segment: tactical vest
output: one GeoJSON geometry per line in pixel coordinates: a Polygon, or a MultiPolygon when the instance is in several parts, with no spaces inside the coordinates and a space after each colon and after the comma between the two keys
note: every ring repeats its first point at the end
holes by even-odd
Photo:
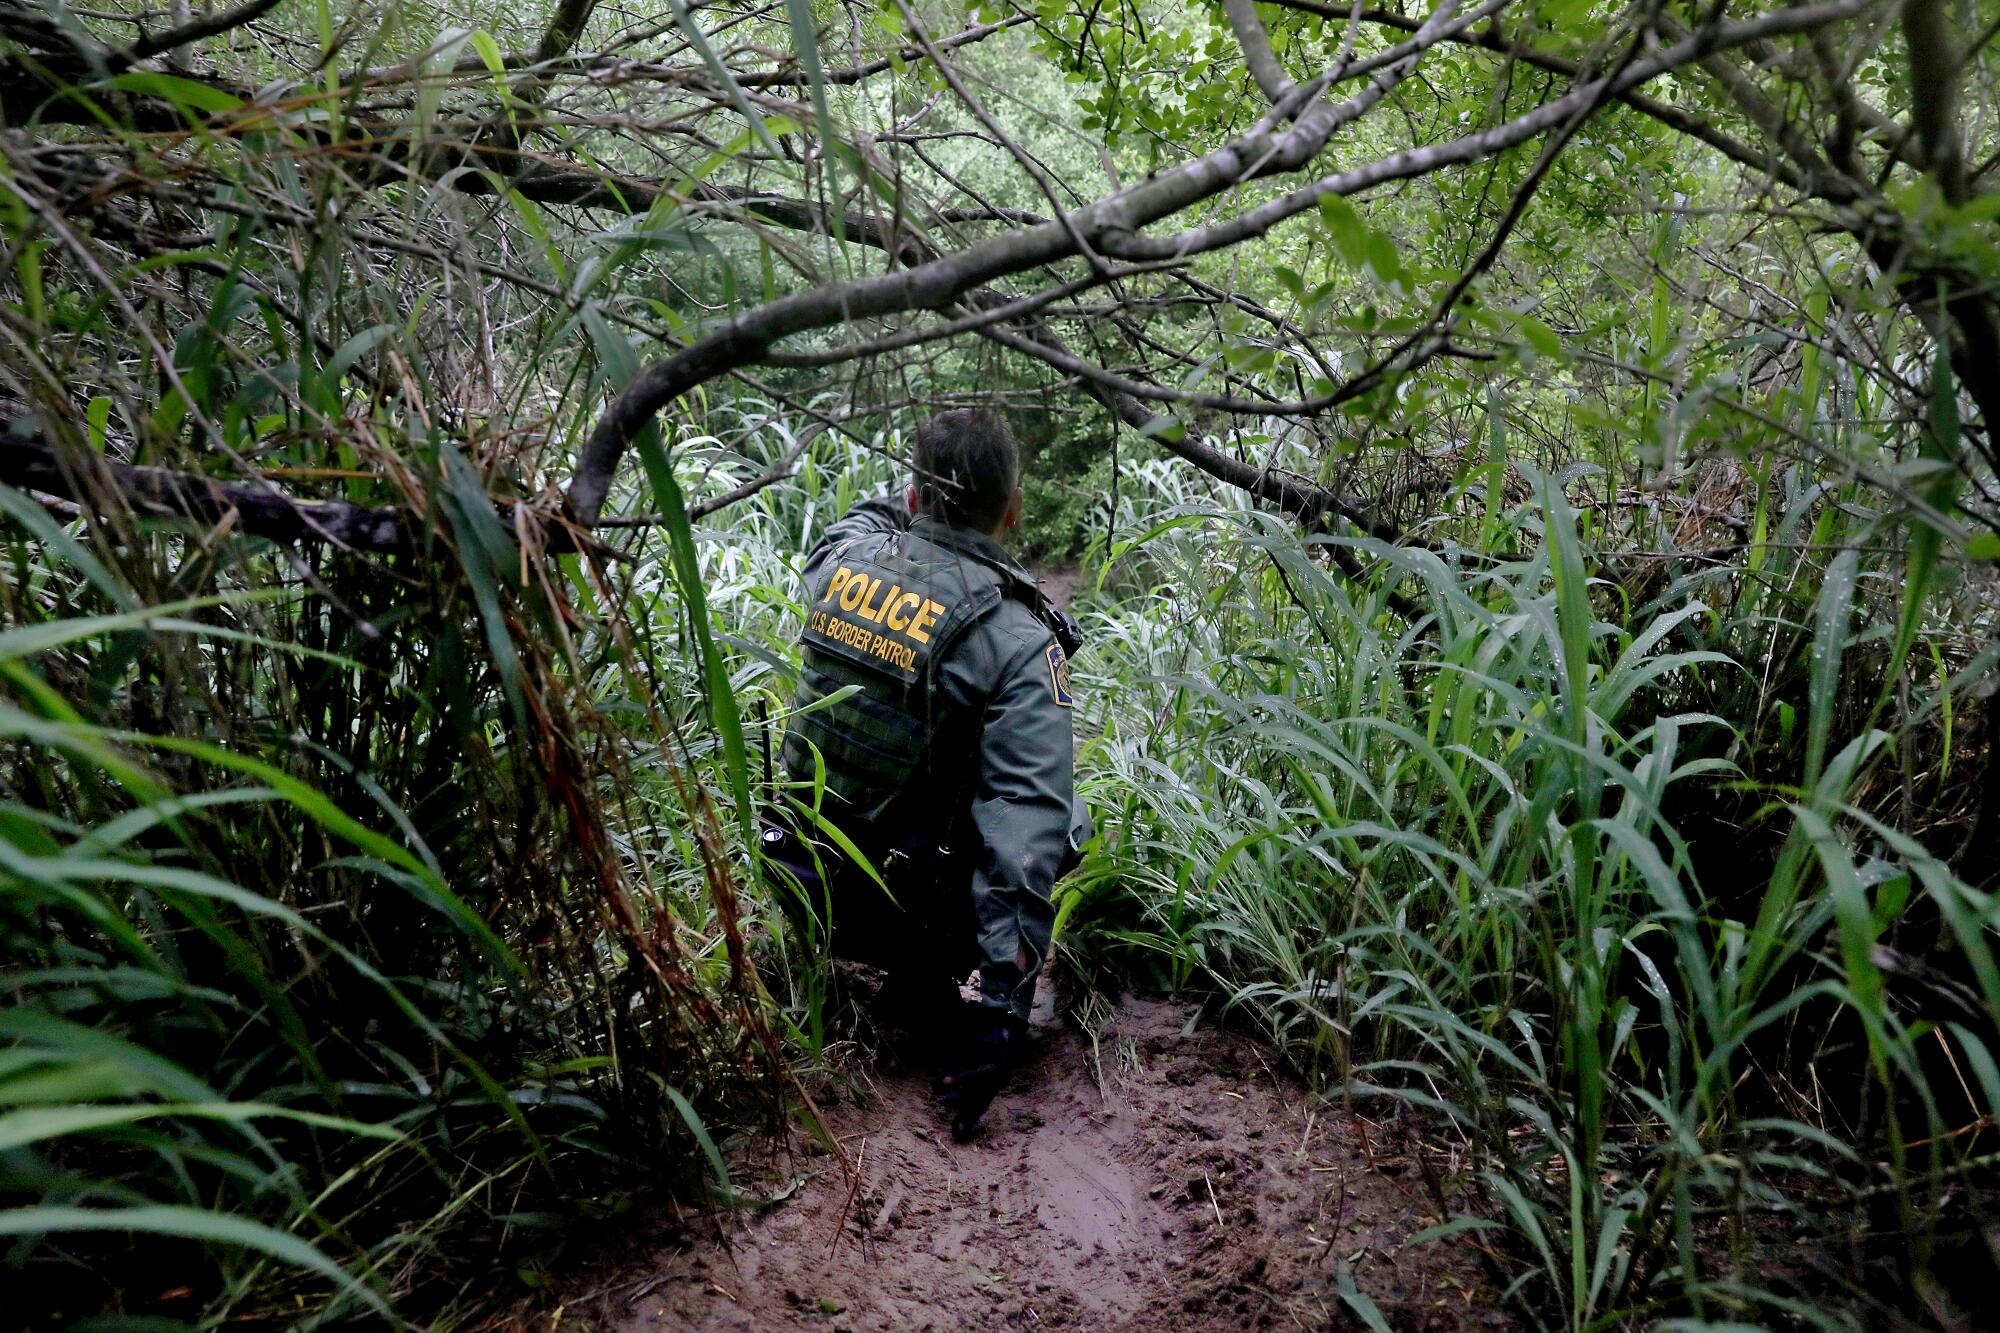
{"type": "Polygon", "coordinates": [[[930,774],[929,762],[935,740],[976,742],[978,719],[946,717],[936,691],[936,673],[963,636],[997,607],[1007,594],[1008,580],[975,556],[946,551],[946,559],[918,566],[903,554],[909,537],[860,538],[829,553],[809,590],[799,706],[814,704],[850,685],[858,687],[844,698],[791,718],[784,743],[785,766],[795,779],[809,779],[814,775],[813,748],[823,757],[837,816],[881,827],[896,807],[935,838],[954,821],[964,793],[939,787],[946,774],[930,774]]]}

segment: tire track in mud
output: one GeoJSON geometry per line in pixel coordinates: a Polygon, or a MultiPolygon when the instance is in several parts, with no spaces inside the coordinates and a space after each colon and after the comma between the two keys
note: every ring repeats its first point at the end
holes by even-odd
{"type": "MultiPolygon", "coordinates": [[[[1072,1030],[1046,1031],[971,1145],[955,1146],[917,1071],[878,1067],[854,1096],[824,1108],[847,1164],[802,1140],[763,1166],[763,1189],[786,1196],[769,1207],[684,1227],[666,1223],[573,1287],[566,1311],[594,1327],[644,1333],[662,1330],[1088,1329],[1151,1330],[1365,1327],[1341,1289],[1348,1282],[1397,1330],[1503,1327],[1472,1251],[1459,1239],[1413,1244],[1411,1237],[1437,1221],[1415,1165],[1380,1127],[1309,1096],[1254,1040],[1192,1025],[1190,1007],[1133,999],[1091,1038],[1072,1030]]],[[[755,1193],[760,1173],[743,1165],[738,1187],[755,1193]]]]}

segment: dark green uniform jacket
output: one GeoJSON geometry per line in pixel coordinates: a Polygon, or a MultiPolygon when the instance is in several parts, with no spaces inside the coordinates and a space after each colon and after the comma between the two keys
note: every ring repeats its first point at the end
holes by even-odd
{"type": "MultiPolygon", "coordinates": [[[[784,746],[786,766],[792,778],[809,782],[824,764],[828,816],[874,858],[898,852],[922,865],[943,847],[970,866],[972,940],[963,952],[979,965],[985,1000],[1026,1015],[1054,922],[1049,893],[1073,846],[1073,746],[1068,667],[1061,648],[1029,602],[1034,580],[988,536],[923,515],[912,520],[900,500],[867,500],[833,525],[805,563],[806,617],[799,707],[805,708],[849,685],[860,687],[846,698],[793,717],[784,746]]],[[[962,892],[957,882],[911,886],[903,892],[962,892]]]]}

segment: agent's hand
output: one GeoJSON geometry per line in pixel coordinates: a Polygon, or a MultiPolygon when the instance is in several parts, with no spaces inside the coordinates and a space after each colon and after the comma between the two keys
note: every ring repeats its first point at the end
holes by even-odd
{"type": "Polygon", "coordinates": [[[933,1085],[944,1105],[953,1111],[952,1137],[958,1143],[971,1141],[981,1121],[1020,1055],[1026,1036],[1026,1027],[1009,1009],[982,1005],[967,1016],[962,1037],[947,1054],[943,1070],[933,1085]]]}

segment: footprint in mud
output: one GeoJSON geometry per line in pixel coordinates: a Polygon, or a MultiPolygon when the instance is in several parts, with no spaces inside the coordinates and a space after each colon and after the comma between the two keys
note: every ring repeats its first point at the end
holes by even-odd
{"type": "Polygon", "coordinates": [[[1119,1255],[1145,1244],[1138,1225],[1141,1193],[1129,1170],[1121,1163],[1069,1142],[1059,1142],[1045,1154],[1034,1154],[1041,1174],[1029,1187],[1040,1191],[1036,1206],[1039,1223],[1057,1242],[1081,1251],[1119,1255]]]}
{"type": "MultiPolygon", "coordinates": [[[[566,1318],[613,1330],[1109,1329],[1143,1331],[1342,1326],[1353,1321],[1337,1292],[1344,1272],[1398,1329],[1493,1328],[1492,1298],[1465,1248],[1406,1243],[1437,1218],[1368,1123],[1325,1105],[1276,1071],[1276,1057],[1244,1036],[1190,1027],[1188,1007],[1129,999],[1092,1042],[1074,1031],[1051,1032],[989,1116],[987,1130],[972,1145],[953,1145],[921,1077],[878,1072],[868,1103],[822,1107],[845,1160],[805,1156],[799,1145],[766,1163],[770,1194],[799,1181],[783,1201],[752,1213],[656,1225],[658,1234],[602,1255],[567,1284],[566,1318]]],[[[743,1164],[738,1184],[756,1179],[754,1164],[743,1164]]]]}

